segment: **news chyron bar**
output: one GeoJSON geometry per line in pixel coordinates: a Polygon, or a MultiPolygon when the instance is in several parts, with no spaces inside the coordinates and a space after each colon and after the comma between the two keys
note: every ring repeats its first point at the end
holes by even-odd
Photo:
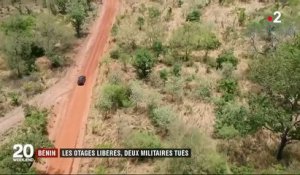
{"type": "Polygon", "coordinates": [[[191,149],[60,149],[60,157],[65,158],[75,158],[79,157],[88,158],[96,157],[103,158],[107,157],[108,158],[117,157],[115,158],[122,157],[155,157],[159,158],[168,157],[187,157],[185,158],[191,157],[191,149]]]}

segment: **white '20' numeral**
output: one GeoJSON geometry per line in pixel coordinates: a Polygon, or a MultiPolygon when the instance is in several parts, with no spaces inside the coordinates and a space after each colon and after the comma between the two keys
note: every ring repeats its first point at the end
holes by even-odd
{"type": "Polygon", "coordinates": [[[23,158],[23,157],[27,158],[31,158],[34,154],[34,149],[32,145],[30,144],[25,144],[24,146],[20,144],[15,144],[13,147],[14,150],[16,150],[16,152],[14,152],[13,157],[14,158],[23,158]],[[27,152],[29,149],[29,153],[27,152]]]}
{"type": "Polygon", "coordinates": [[[280,16],[281,18],[281,12],[277,11],[275,11],[274,14],[275,18],[273,22],[274,23],[281,23],[280,16]]]}

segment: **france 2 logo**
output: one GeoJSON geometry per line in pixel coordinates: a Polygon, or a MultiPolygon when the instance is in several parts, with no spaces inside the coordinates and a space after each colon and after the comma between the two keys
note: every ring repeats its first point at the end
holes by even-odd
{"type": "Polygon", "coordinates": [[[30,144],[24,144],[26,145],[19,144],[15,144],[13,147],[14,152],[13,157],[13,161],[20,162],[33,162],[34,160],[34,149],[32,145],[30,144]]]}

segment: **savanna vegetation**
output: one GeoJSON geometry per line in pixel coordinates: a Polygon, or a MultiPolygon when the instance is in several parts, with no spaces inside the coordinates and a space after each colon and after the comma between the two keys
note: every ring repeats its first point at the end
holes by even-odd
{"type": "Polygon", "coordinates": [[[134,1],[123,1],[121,12],[112,30],[113,48],[102,63],[100,77],[105,77],[101,81],[94,100],[96,104],[90,119],[88,145],[93,146],[106,142],[111,147],[175,148],[188,147],[192,149],[192,159],[146,159],[91,160],[92,167],[83,166],[80,172],[115,173],[177,173],[181,174],[204,173],[236,173],[240,174],[273,173],[299,173],[300,157],[299,151],[300,129],[300,111],[299,92],[300,88],[299,14],[300,4],[297,0],[277,1],[214,0],[134,1]],[[282,24],[274,24],[267,21],[267,17],[277,10],[282,13],[282,24]]]}
{"type": "Polygon", "coordinates": [[[35,95],[42,92],[49,87],[53,85],[58,78],[63,75],[65,68],[72,64],[72,56],[71,52],[73,48],[87,33],[87,25],[95,16],[99,1],[90,1],[82,0],[78,1],[62,0],[27,0],[23,1],[7,0],[0,1],[0,36],[1,40],[0,45],[0,116],[4,116],[8,112],[15,107],[23,104],[35,95]]]}

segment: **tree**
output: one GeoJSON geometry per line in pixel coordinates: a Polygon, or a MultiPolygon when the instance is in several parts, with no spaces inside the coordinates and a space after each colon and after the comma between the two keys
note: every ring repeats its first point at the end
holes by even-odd
{"type": "Polygon", "coordinates": [[[62,51],[70,47],[72,42],[74,38],[74,33],[71,28],[60,22],[52,15],[50,14],[41,14],[37,17],[36,32],[36,41],[44,50],[46,55],[50,56],[54,54],[57,54],[58,51],[62,51]]]}
{"type": "Polygon", "coordinates": [[[136,69],[137,73],[140,78],[146,78],[151,72],[155,62],[152,55],[151,54],[147,49],[139,49],[136,53],[135,61],[134,65],[136,69]]]}
{"type": "Polygon", "coordinates": [[[264,89],[267,95],[265,98],[259,99],[253,102],[258,102],[258,104],[262,104],[262,106],[258,106],[254,103],[253,111],[257,111],[258,115],[254,115],[261,121],[260,125],[276,133],[281,133],[281,141],[278,149],[277,158],[278,160],[282,159],[282,153],[285,146],[295,140],[300,140],[300,87],[300,37],[298,37],[291,42],[282,44],[278,50],[273,54],[264,59],[259,59],[252,65],[251,74],[250,73],[251,79],[261,85],[264,89]]]}
{"type": "Polygon", "coordinates": [[[183,58],[184,60],[188,60],[192,51],[197,50],[206,50],[205,57],[207,57],[209,50],[211,50],[215,49],[219,47],[220,43],[214,34],[207,28],[195,23],[185,23],[184,26],[175,31],[172,38],[170,42],[171,47],[173,51],[178,52],[174,55],[179,55],[183,53],[184,54],[183,58]]]}
{"type": "Polygon", "coordinates": [[[281,135],[280,141],[277,152],[277,159],[280,160],[283,158],[283,151],[287,144],[293,143],[295,141],[300,139],[300,70],[300,39],[299,37],[292,42],[282,44],[278,50],[273,54],[268,55],[266,58],[256,60],[251,66],[250,75],[251,79],[263,87],[263,92],[260,94],[251,96],[249,100],[249,114],[241,115],[242,118],[225,117],[224,120],[234,126],[234,128],[244,134],[249,134],[263,128],[270,130],[270,131],[281,135]]]}
{"type": "Polygon", "coordinates": [[[34,45],[32,38],[33,34],[33,28],[35,21],[33,17],[29,16],[16,15],[16,16],[8,18],[1,26],[1,28],[4,34],[3,41],[2,49],[5,55],[5,59],[9,67],[14,71],[16,71],[18,77],[21,77],[22,75],[31,71],[34,69],[34,61],[32,49],[33,49],[34,45]]]}
{"type": "Polygon", "coordinates": [[[85,3],[79,0],[77,1],[71,1],[69,5],[68,12],[72,24],[75,29],[77,38],[78,37],[81,37],[82,33],[82,27],[85,21],[87,16],[85,8],[85,3]]]}

